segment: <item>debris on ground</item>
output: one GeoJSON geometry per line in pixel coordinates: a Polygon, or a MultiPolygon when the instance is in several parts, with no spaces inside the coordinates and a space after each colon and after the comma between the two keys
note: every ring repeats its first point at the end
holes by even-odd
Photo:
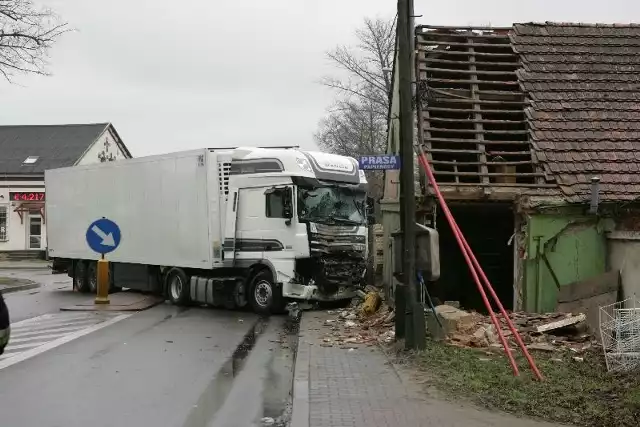
{"type": "MultiPolygon", "coordinates": [[[[585,321],[587,317],[583,314],[559,313],[536,314],[521,312],[512,312],[509,316],[528,349],[546,352],[568,350],[577,353],[581,353],[598,344],[594,337],[589,331],[585,321]]],[[[435,338],[443,335],[447,343],[457,346],[477,348],[502,349],[495,327],[491,321],[490,317],[474,312],[468,312],[449,306],[439,306],[435,308],[443,323],[443,330],[434,332],[435,338]]],[[[515,350],[518,346],[506,321],[501,315],[496,314],[501,330],[511,348],[515,350]]],[[[431,331],[435,330],[430,326],[431,331]]]]}
{"type": "MultiPolygon", "coordinates": [[[[321,346],[335,346],[349,348],[359,345],[389,344],[395,341],[395,332],[394,327],[395,313],[385,302],[378,291],[368,288],[364,300],[356,298],[349,308],[327,311],[335,317],[326,320],[323,326],[326,330],[321,346]]],[[[521,312],[513,312],[508,314],[529,350],[552,354],[559,351],[569,351],[576,356],[600,345],[587,328],[585,314],[557,313],[536,314],[521,312]]],[[[427,315],[427,328],[431,337],[453,346],[482,349],[492,354],[503,351],[497,332],[489,316],[476,312],[460,309],[456,301],[434,307],[440,324],[431,311],[427,315]]],[[[518,345],[504,318],[500,314],[496,314],[501,330],[511,349],[517,351],[518,345]]]]}
{"type": "Polygon", "coordinates": [[[335,346],[347,349],[351,351],[359,345],[371,346],[380,343],[390,343],[395,340],[394,329],[394,312],[386,305],[378,291],[374,289],[368,289],[364,300],[355,299],[349,308],[338,310],[330,310],[326,313],[336,316],[334,318],[326,319],[324,323],[325,332],[320,346],[331,347],[335,346]]]}

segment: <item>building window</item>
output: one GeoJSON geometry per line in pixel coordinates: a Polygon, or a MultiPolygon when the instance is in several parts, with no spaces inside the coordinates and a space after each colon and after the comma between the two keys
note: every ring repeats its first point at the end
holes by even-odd
{"type": "Polygon", "coordinates": [[[4,205],[0,205],[0,241],[7,241],[8,239],[8,206],[4,205]]]}
{"type": "Polygon", "coordinates": [[[35,164],[39,158],[39,156],[28,156],[23,162],[24,165],[35,164]]]}
{"type": "Polygon", "coordinates": [[[284,213],[283,204],[284,196],[283,198],[284,189],[274,189],[266,193],[266,218],[285,218],[284,213]]]}

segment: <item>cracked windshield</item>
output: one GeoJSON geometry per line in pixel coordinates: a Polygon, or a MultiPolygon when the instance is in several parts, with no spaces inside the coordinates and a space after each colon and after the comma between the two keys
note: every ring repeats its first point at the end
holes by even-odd
{"type": "Polygon", "coordinates": [[[640,23],[639,0],[440,1],[418,0],[304,0],[182,1],[0,0],[0,357],[0,427],[640,427],[640,141],[640,23]]]}
{"type": "Polygon", "coordinates": [[[351,188],[329,187],[317,187],[312,189],[306,188],[299,188],[299,216],[301,220],[326,224],[339,223],[343,224],[362,225],[366,224],[366,193],[357,191],[351,188]]]}

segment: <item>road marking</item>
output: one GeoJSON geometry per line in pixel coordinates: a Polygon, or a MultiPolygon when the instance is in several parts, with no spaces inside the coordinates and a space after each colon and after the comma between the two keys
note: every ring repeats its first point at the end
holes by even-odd
{"type": "Polygon", "coordinates": [[[15,323],[11,325],[11,337],[4,354],[0,358],[0,370],[28,359],[88,334],[107,327],[127,318],[133,314],[84,313],[80,315],[63,313],[45,315],[15,323]],[[77,326],[71,326],[75,322],[77,326]],[[49,324],[48,329],[45,327],[49,324]]]}

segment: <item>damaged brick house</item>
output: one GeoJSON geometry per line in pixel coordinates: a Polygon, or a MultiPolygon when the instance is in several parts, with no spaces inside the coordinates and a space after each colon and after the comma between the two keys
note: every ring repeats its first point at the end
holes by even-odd
{"type": "MultiPolygon", "coordinates": [[[[506,307],[541,312],[554,310],[559,287],[593,278],[611,270],[620,270],[624,294],[640,292],[640,222],[633,220],[640,187],[640,25],[539,24],[518,24],[505,28],[492,28],[419,26],[416,30],[416,91],[417,141],[426,151],[442,191],[458,223],[506,307]],[[597,213],[589,207],[595,194],[598,205],[597,213]]],[[[441,236],[441,277],[432,289],[439,299],[458,300],[467,308],[479,308],[483,305],[453,236],[423,177],[418,200],[419,221],[435,225],[441,236]]],[[[397,173],[389,171],[386,175],[382,205],[385,246],[384,281],[393,295],[394,284],[389,234],[399,228],[397,173]]],[[[399,140],[397,78],[394,83],[389,119],[388,153],[398,153],[399,140]]]]}

